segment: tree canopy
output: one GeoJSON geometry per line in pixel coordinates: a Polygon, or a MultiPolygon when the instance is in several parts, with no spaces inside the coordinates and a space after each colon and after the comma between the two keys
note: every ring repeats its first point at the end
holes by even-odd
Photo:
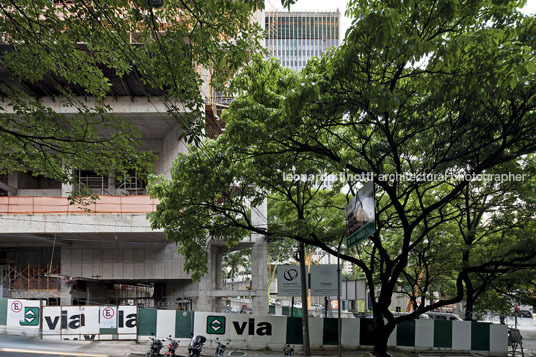
{"type": "Polygon", "coordinates": [[[65,181],[70,179],[70,168],[92,169],[106,172],[114,167],[117,171],[134,167],[150,171],[154,159],[150,153],[140,153],[140,136],[137,128],[112,113],[103,101],[106,96],[117,99],[110,77],[116,77],[131,97],[136,94],[129,92],[129,83],[136,80],[143,88],[142,96],[160,99],[168,109],[161,115],[174,117],[182,127],[183,137],[190,141],[197,140],[204,126],[203,115],[204,96],[200,90],[204,80],[219,89],[259,46],[260,29],[251,19],[253,10],[263,7],[263,1],[225,1],[219,0],[190,2],[166,0],[164,6],[158,9],[150,8],[145,0],[119,0],[101,1],[1,0],[0,4],[1,62],[2,78],[0,112],[0,174],[29,169],[35,173],[65,181]],[[43,104],[43,96],[73,108],[75,114],[61,114],[43,104]]]}
{"type": "MultiPolygon", "coordinates": [[[[348,13],[355,18],[342,46],[311,62],[299,74],[284,69],[275,61],[257,57],[233,82],[236,98],[224,115],[227,130],[215,141],[207,141],[176,160],[170,180],[155,177],[150,193],[162,201],[151,217],[154,228],[163,228],[168,237],[178,240],[181,254],[199,258],[212,238],[219,238],[233,244],[252,231],[269,237],[286,237],[318,247],[355,264],[364,272],[372,299],[376,337],[375,355],[386,356],[387,338],[397,323],[438,307],[461,301],[470,274],[523,266],[536,257],[536,251],[524,240],[518,240],[507,249],[473,260],[464,259],[465,246],[463,233],[473,229],[464,225],[454,234],[452,223],[463,218],[474,205],[462,205],[466,193],[478,193],[476,182],[490,181],[495,189],[506,181],[520,182],[529,178],[508,165],[530,163],[536,150],[536,84],[535,51],[536,19],[517,13],[518,1],[357,1],[350,1],[348,13]],[[415,277],[415,259],[429,246],[438,252],[452,244],[454,248],[445,251],[444,259],[448,259],[460,269],[451,273],[452,293],[449,298],[421,306],[411,314],[395,318],[388,309],[393,295],[404,277],[415,277]],[[376,188],[376,232],[356,248],[338,252],[336,248],[344,232],[344,206],[371,174],[376,188]],[[248,209],[274,194],[285,203],[279,203],[282,213],[266,228],[252,225],[248,209]],[[343,178],[329,190],[324,190],[320,184],[300,178],[331,173],[343,178]],[[500,166],[507,168],[505,176],[495,175],[500,166]]],[[[197,276],[205,271],[204,262],[187,259],[187,267],[197,276]]]]}

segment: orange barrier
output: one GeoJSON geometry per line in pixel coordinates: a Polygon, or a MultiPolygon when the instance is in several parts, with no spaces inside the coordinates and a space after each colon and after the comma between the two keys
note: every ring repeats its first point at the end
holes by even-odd
{"type": "Polygon", "coordinates": [[[99,196],[95,202],[85,205],[71,202],[65,197],[44,197],[10,196],[0,197],[0,214],[85,214],[108,213],[149,213],[155,210],[159,200],[150,198],[150,196],[99,196]]]}

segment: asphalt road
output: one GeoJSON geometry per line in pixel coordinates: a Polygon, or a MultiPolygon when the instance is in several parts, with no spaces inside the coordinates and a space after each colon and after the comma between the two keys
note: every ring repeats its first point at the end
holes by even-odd
{"type": "Polygon", "coordinates": [[[57,356],[66,357],[103,357],[106,355],[100,354],[86,353],[73,350],[78,347],[72,345],[57,343],[51,343],[44,341],[25,337],[0,335],[0,356],[21,357],[29,357],[48,356],[53,357],[57,356]]]}
{"type": "Polygon", "coordinates": [[[26,353],[25,350],[15,350],[12,352],[7,352],[2,350],[4,349],[0,349],[0,356],[5,357],[34,357],[39,356],[60,357],[82,357],[82,355],[76,354],[59,354],[51,352],[43,355],[43,351],[38,350],[34,351],[31,353],[26,353]]]}

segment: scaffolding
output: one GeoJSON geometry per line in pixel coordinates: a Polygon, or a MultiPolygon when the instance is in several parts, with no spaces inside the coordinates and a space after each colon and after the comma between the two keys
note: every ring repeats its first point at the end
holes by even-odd
{"type": "Polygon", "coordinates": [[[1,297],[13,298],[36,299],[46,299],[50,306],[58,303],[60,295],[60,283],[58,278],[49,276],[50,275],[59,275],[60,269],[58,265],[35,266],[29,265],[19,265],[8,264],[4,265],[0,265],[0,275],[1,297]]]}

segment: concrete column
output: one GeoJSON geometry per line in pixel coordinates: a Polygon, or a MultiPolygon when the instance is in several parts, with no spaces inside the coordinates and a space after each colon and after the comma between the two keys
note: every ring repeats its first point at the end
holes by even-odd
{"type": "Polygon", "coordinates": [[[194,310],[197,311],[216,312],[221,311],[221,297],[212,297],[210,293],[218,289],[220,285],[222,265],[222,255],[219,247],[214,246],[210,246],[208,254],[208,272],[204,277],[200,279],[198,286],[198,296],[194,303],[194,310]]]}
{"type": "MultiPolygon", "coordinates": [[[[222,268],[223,255],[221,249],[217,248],[214,258],[215,260],[214,269],[215,267],[214,280],[215,290],[222,290],[222,277],[223,273],[222,268]]],[[[214,305],[213,307],[215,312],[222,312],[223,310],[222,301],[222,297],[214,297],[214,305]]]]}
{"type": "Polygon", "coordinates": [[[60,278],[60,305],[64,306],[67,305],[72,305],[71,286],[71,284],[70,284],[62,278],[61,280],[60,278]]]}
{"type": "MultiPolygon", "coordinates": [[[[259,234],[252,234],[252,240],[254,244],[252,248],[251,261],[252,283],[252,288],[256,294],[252,299],[252,309],[253,314],[268,314],[269,299],[267,294],[268,276],[268,271],[267,267],[268,261],[268,254],[266,237],[259,234]]],[[[261,205],[252,209],[251,214],[252,223],[257,227],[267,227],[267,201],[265,200],[261,205]]]]}
{"type": "Polygon", "coordinates": [[[113,196],[117,195],[115,185],[115,174],[112,169],[109,173],[108,178],[108,190],[107,188],[108,194],[113,196]]]}
{"type": "Polygon", "coordinates": [[[71,195],[73,191],[73,185],[71,184],[62,183],[61,188],[61,197],[67,197],[71,195]]]}
{"type": "Polygon", "coordinates": [[[19,173],[17,172],[15,172],[8,175],[8,185],[14,187],[14,188],[18,188],[18,183],[19,173]]]}
{"type": "Polygon", "coordinates": [[[7,192],[9,196],[15,196],[18,194],[19,180],[19,174],[20,173],[16,172],[8,175],[7,185],[3,183],[2,184],[0,188],[1,188],[7,192]]]}

